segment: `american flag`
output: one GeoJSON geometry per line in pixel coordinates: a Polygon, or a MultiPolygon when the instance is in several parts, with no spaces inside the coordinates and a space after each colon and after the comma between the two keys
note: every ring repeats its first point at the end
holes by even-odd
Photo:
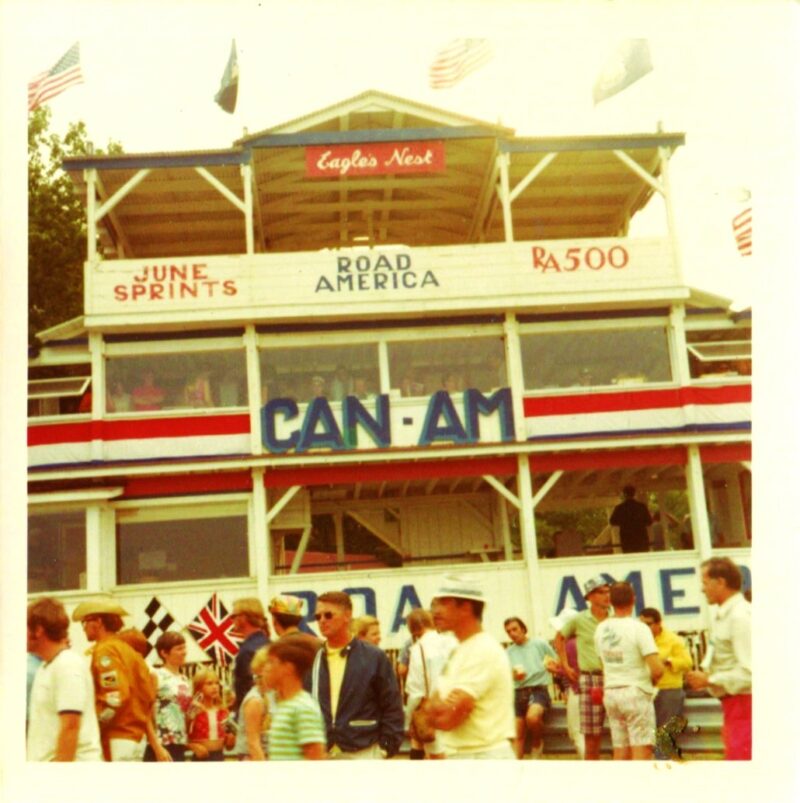
{"type": "Polygon", "coordinates": [[[28,110],[31,112],[48,100],[64,91],[71,86],[84,82],[80,64],[80,45],[77,41],[50,70],[40,73],[28,85],[28,110]]]}
{"type": "Polygon", "coordinates": [[[149,644],[148,657],[150,656],[159,637],[165,632],[171,629],[174,629],[175,619],[159,600],[154,596],[150,601],[144,610],[145,617],[141,629],[149,644]]]}
{"type": "Polygon", "coordinates": [[[493,54],[491,43],[486,39],[456,39],[439,51],[429,69],[430,86],[435,89],[442,89],[452,87],[466,76],[481,67],[491,59],[493,54]]]}
{"type": "Polygon", "coordinates": [[[199,645],[212,659],[216,664],[225,665],[238,653],[239,647],[238,639],[231,635],[235,617],[231,616],[215,592],[206,605],[197,615],[187,628],[194,637],[199,645]]]}
{"type": "Polygon", "coordinates": [[[752,256],[752,207],[747,207],[732,218],[732,228],[738,250],[742,256],[752,256]]]}

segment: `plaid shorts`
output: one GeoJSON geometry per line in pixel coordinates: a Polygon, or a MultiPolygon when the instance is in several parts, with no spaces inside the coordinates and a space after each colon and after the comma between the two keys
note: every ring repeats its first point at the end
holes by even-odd
{"type": "Polygon", "coordinates": [[[603,689],[603,675],[579,672],[579,680],[580,720],[581,732],[585,735],[601,735],[605,716],[605,711],[602,701],[595,703],[591,701],[591,688],[603,689]]]}

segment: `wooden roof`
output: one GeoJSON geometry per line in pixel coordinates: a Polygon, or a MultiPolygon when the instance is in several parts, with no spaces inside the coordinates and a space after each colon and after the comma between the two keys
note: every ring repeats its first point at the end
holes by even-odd
{"type": "Polygon", "coordinates": [[[100,223],[101,242],[107,254],[131,258],[245,253],[245,216],[194,168],[203,167],[240,200],[245,196],[240,165],[251,164],[256,252],[310,251],[356,244],[426,246],[503,241],[502,209],[496,194],[498,152],[510,153],[511,190],[551,151],[559,155],[517,198],[512,206],[515,240],[623,236],[632,215],[648,201],[654,189],[615,156],[613,150],[624,150],[651,176],[659,175],[659,145],[673,149],[684,142],[681,134],[650,134],[607,137],[517,138],[513,130],[371,90],[336,105],[240,139],[228,150],[66,158],[64,166],[86,202],[85,168],[97,169],[99,204],[114,195],[144,167],[151,171],[100,223]],[[313,178],[306,176],[305,150],[308,145],[433,140],[444,141],[446,169],[443,173],[313,178]]]}

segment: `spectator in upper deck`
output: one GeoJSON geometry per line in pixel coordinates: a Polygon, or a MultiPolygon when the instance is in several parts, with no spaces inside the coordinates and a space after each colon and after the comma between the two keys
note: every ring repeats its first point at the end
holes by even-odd
{"type": "Polygon", "coordinates": [[[374,397],[375,394],[371,392],[368,387],[367,380],[363,375],[355,375],[353,378],[353,387],[351,393],[351,395],[360,400],[366,400],[374,397]]]}
{"type": "Polygon", "coordinates": [[[108,412],[129,412],[132,408],[131,394],[127,392],[121,380],[115,380],[110,383],[110,388],[107,395],[107,402],[106,406],[108,412]]]}
{"type": "Polygon", "coordinates": [[[210,374],[209,370],[199,370],[184,388],[184,396],[183,400],[185,405],[190,407],[197,408],[213,407],[214,404],[211,391],[210,374]]]}
{"type": "Polygon", "coordinates": [[[310,389],[310,400],[319,397],[327,397],[326,382],[323,376],[318,375],[314,375],[311,380],[310,389]]]}
{"type": "Polygon", "coordinates": [[[646,505],[636,499],[636,488],[631,485],[626,485],[623,489],[624,501],[615,507],[610,518],[610,524],[619,527],[620,541],[623,553],[645,552],[649,551],[648,527],[652,524],[652,517],[646,505]]]}
{"type": "Polygon", "coordinates": [[[453,371],[443,374],[442,381],[442,388],[449,393],[459,393],[463,388],[463,379],[457,372],[453,371]]]}
{"type": "Polygon", "coordinates": [[[423,395],[425,391],[425,384],[419,380],[416,373],[413,369],[409,369],[402,374],[402,378],[400,384],[400,389],[402,397],[414,397],[423,395]]]}
{"type": "Polygon", "coordinates": [[[331,399],[337,401],[341,401],[347,396],[353,394],[354,380],[349,371],[345,366],[339,365],[336,369],[331,385],[331,399]]]}
{"type": "Polygon", "coordinates": [[[132,390],[131,397],[134,410],[141,411],[161,410],[166,394],[164,390],[155,383],[155,373],[151,370],[144,370],[142,377],[142,383],[132,390]]]}

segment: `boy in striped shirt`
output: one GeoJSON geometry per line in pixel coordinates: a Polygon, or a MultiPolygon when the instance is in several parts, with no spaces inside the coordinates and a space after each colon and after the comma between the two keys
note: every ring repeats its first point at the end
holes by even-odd
{"type": "Polygon", "coordinates": [[[270,760],[326,759],[326,740],[324,723],[318,703],[302,686],[302,679],[313,663],[315,652],[303,637],[288,635],[269,645],[263,676],[265,685],[276,693],[271,711],[271,722],[268,736],[270,760]]]}

